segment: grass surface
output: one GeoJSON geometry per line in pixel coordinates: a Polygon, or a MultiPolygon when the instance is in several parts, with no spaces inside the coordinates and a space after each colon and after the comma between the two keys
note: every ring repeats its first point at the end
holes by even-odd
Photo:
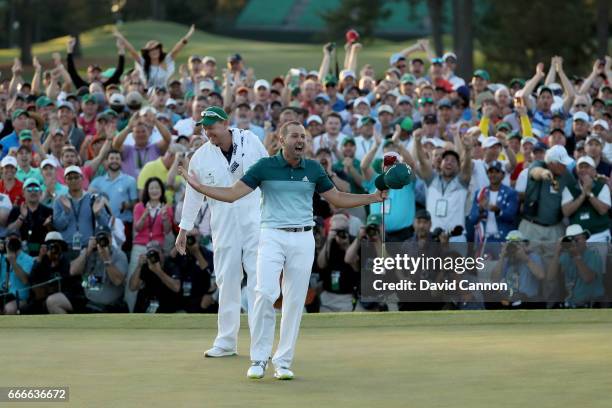
{"type": "MultiPolygon", "coordinates": [[[[70,407],[237,407],[348,407],[610,407],[612,352],[612,313],[608,310],[559,311],[467,312],[431,312],[409,313],[310,315],[304,317],[293,368],[296,374],[295,381],[280,382],[273,379],[269,367],[266,378],[257,382],[244,377],[249,364],[247,329],[240,330],[240,356],[220,359],[203,359],[203,351],[211,345],[216,332],[216,316],[194,315],[97,315],[0,317],[0,386],[70,386],[70,407]]],[[[37,407],[62,405],[37,403],[37,407]]]]}
{"type": "MultiPolygon", "coordinates": [[[[304,67],[309,70],[318,70],[322,57],[322,45],[290,43],[279,43],[247,40],[215,35],[197,30],[190,42],[179,56],[179,63],[186,63],[187,58],[193,54],[215,56],[219,68],[224,67],[228,54],[237,52],[241,54],[248,65],[253,67],[259,77],[270,79],[278,75],[284,76],[291,67],[304,67]]],[[[139,21],[125,24],[119,29],[138,50],[151,38],[162,42],[166,51],[170,50],[174,45],[187,31],[188,27],[174,23],[155,21],[139,21]]],[[[111,34],[112,26],[108,25],[83,32],[81,38],[83,60],[78,62],[78,68],[85,69],[88,61],[95,61],[104,68],[116,65],[116,50],[115,41],[111,34]]],[[[414,39],[407,39],[406,43],[378,40],[364,46],[359,59],[359,68],[366,63],[373,64],[379,75],[387,68],[390,55],[413,43],[414,39]]],[[[68,37],[60,37],[55,39],[34,45],[33,54],[38,56],[45,67],[51,66],[51,53],[57,51],[65,56],[68,37]]],[[[3,77],[11,77],[10,68],[14,57],[19,55],[19,49],[0,49],[0,66],[3,72],[3,77]]],[[[340,70],[344,60],[344,50],[339,53],[340,70]]],[[[132,67],[132,60],[128,57],[127,67],[132,67]]]]}

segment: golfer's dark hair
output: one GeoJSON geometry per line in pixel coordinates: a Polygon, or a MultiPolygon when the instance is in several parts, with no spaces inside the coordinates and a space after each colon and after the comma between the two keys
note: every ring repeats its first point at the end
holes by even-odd
{"type": "Polygon", "coordinates": [[[300,122],[296,121],[290,121],[285,123],[280,127],[279,131],[279,135],[283,137],[286,137],[288,133],[288,127],[291,126],[298,126],[303,127],[303,126],[300,122]]]}

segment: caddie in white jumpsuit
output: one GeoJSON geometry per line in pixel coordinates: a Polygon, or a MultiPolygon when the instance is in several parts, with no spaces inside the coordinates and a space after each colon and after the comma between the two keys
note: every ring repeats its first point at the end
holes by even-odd
{"type": "Polygon", "coordinates": [[[292,379],[294,375],[290,369],[294,354],[303,309],[314,258],[314,250],[312,198],[315,190],[334,206],[346,208],[360,206],[383,201],[387,191],[361,195],[339,192],[333,185],[322,166],[316,161],[303,158],[306,140],[305,128],[299,122],[287,122],[279,130],[282,149],[276,156],[261,159],[245,173],[244,177],[229,188],[219,188],[202,185],[195,177],[179,169],[190,185],[207,196],[223,201],[234,202],[259,187],[262,192],[261,236],[258,249],[256,294],[251,325],[251,356],[252,364],[247,373],[248,378],[258,379],[264,376],[268,359],[272,353],[275,329],[275,313],[273,305],[280,295],[279,277],[283,271],[282,291],[283,295],[280,337],[278,347],[272,359],[275,369],[275,377],[279,379],[292,379]]]}
{"type": "MultiPolygon", "coordinates": [[[[260,228],[260,191],[256,190],[233,203],[228,203],[209,198],[208,202],[211,210],[211,226],[214,251],[214,269],[219,290],[218,333],[212,348],[206,351],[205,357],[220,357],[237,354],[237,338],[240,325],[241,297],[241,284],[243,276],[243,266],[247,276],[247,291],[249,324],[252,320],[256,271],[257,250],[260,228]]],[[[222,108],[212,106],[201,113],[203,117],[200,122],[206,131],[210,141],[201,146],[194,154],[189,165],[189,170],[202,184],[220,187],[228,187],[241,178],[249,168],[261,158],[269,156],[258,137],[248,130],[228,128],[227,115],[222,108]]],[[[185,253],[186,235],[192,228],[205,197],[187,184],[180,225],[180,232],[175,244],[180,253],[185,253]]]]}

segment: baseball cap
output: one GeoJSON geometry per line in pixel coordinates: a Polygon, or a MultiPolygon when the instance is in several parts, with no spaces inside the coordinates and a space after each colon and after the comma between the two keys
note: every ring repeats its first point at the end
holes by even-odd
{"type": "Polygon", "coordinates": [[[40,182],[35,178],[31,177],[25,180],[23,184],[23,189],[33,184],[37,185],[39,187],[41,186],[40,182]]]}
{"type": "Polygon", "coordinates": [[[487,171],[492,170],[490,169],[496,170],[500,172],[505,172],[504,169],[503,163],[497,160],[493,160],[487,167],[487,171]]]}
{"type": "Polygon", "coordinates": [[[125,98],[126,105],[129,106],[142,105],[143,99],[140,93],[136,91],[132,91],[127,94],[125,98]]]}
{"type": "Polygon", "coordinates": [[[519,230],[513,230],[507,233],[505,240],[509,242],[526,242],[528,241],[524,236],[519,230]]]}
{"type": "Polygon", "coordinates": [[[42,161],[40,165],[40,169],[42,169],[46,166],[49,165],[53,167],[54,168],[56,168],[56,162],[50,159],[46,159],[42,161]]]}
{"type": "Polygon", "coordinates": [[[19,132],[19,140],[32,140],[32,134],[31,130],[27,129],[23,129],[23,130],[19,132]]]}
{"type": "Polygon", "coordinates": [[[255,81],[253,88],[255,90],[259,89],[260,87],[264,87],[265,89],[270,90],[271,87],[268,81],[264,79],[257,79],[259,80],[255,81]]]}
{"type": "Polygon", "coordinates": [[[587,123],[589,122],[589,115],[586,113],[581,111],[574,113],[573,120],[574,122],[580,120],[581,120],[587,123]]]}
{"type": "Polygon", "coordinates": [[[498,131],[502,129],[506,129],[507,131],[511,131],[512,129],[512,127],[510,123],[503,121],[497,124],[495,128],[497,132],[498,131]]]}
{"type": "Polygon", "coordinates": [[[0,162],[0,167],[4,168],[6,166],[12,166],[16,168],[18,167],[16,158],[12,156],[5,156],[0,162]]]}
{"type": "Polygon", "coordinates": [[[415,84],[416,82],[416,78],[411,74],[407,73],[403,75],[402,76],[400,79],[400,83],[405,84],[403,83],[408,83],[415,84]]]}
{"type": "Polygon", "coordinates": [[[367,124],[375,124],[376,122],[376,120],[370,116],[366,116],[368,115],[361,117],[358,123],[358,127],[361,127],[367,124]]]}
{"type": "Polygon", "coordinates": [[[94,95],[89,93],[86,94],[81,97],[81,103],[85,104],[90,103],[97,103],[97,101],[94,95]]]}
{"type": "Polygon", "coordinates": [[[44,242],[46,243],[48,242],[55,241],[64,242],[65,244],[65,241],[62,235],[57,231],[51,231],[46,234],[44,242]]]}
{"type": "Polygon", "coordinates": [[[235,62],[242,61],[242,58],[240,54],[236,53],[228,56],[227,61],[230,62],[235,62]]]}
{"type": "Polygon", "coordinates": [[[124,106],[126,103],[126,97],[123,95],[119,93],[115,93],[110,96],[109,100],[109,104],[111,105],[120,106],[124,106]]]}
{"type": "Polygon", "coordinates": [[[530,143],[535,146],[536,143],[538,142],[537,139],[531,136],[527,136],[529,137],[523,137],[521,141],[521,145],[523,145],[526,143],[530,143]]]}
{"type": "Polygon", "coordinates": [[[224,121],[228,119],[228,115],[221,107],[217,106],[210,106],[201,113],[202,118],[197,124],[204,126],[209,126],[215,123],[220,121],[224,121]]]}
{"type": "Polygon", "coordinates": [[[389,65],[394,65],[398,62],[406,59],[404,55],[400,53],[395,53],[393,54],[392,54],[389,60],[389,65]]]}
{"type": "Polygon", "coordinates": [[[356,77],[355,73],[351,70],[345,69],[340,72],[339,77],[341,81],[348,77],[351,77],[355,79],[356,77]]]}
{"type": "Polygon", "coordinates": [[[318,115],[311,115],[306,119],[306,123],[307,127],[312,121],[316,122],[320,124],[323,124],[323,122],[322,118],[318,115]]]}
{"type": "Polygon", "coordinates": [[[397,98],[396,103],[398,105],[404,103],[408,103],[411,105],[413,105],[413,101],[411,97],[406,95],[401,95],[397,98]]]}
{"type": "Polygon", "coordinates": [[[538,141],[534,146],[532,150],[535,152],[538,151],[546,151],[548,148],[548,146],[544,143],[540,141],[538,141]]]}
{"type": "Polygon", "coordinates": [[[440,108],[451,108],[452,106],[452,104],[449,99],[445,98],[443,98],[439,100],[437,105],[439,109],[440,108]]]}
{"type": "Polygon", "coordinates": [[[443,55],[442,60],[446,62],[447,59],[452,58],[456,60],[457,60],[457,57],[455,53],[452,52],[448,52],[443,55]]]}
{"type": "Polygon", "coordinates": [[[68,166],[64,171],[64,177],[71,173],[77,173],[81,175],[82,175],[82,172],[79,166],[73,165],[72,166],[68,166]]]}
{"type": "Polygon", "coordinates": [[[520,141],[522,137],[518,131],[513,131],[507,134],[509,135],[506,136],[506,140],[515,139],[519,139],[520,141]]]}
{"type": "Polygon", "coordinates": [[[370,103],[368,99],[364,97],[359,97],[354,100],[353,106],[356,107],[360,104],[365,104],[369,107],[370,107],[370,103]]]}
{"type": "Polygon", "coordinates": [[[379,107],[377,111],[378,115],[385,112],[390,113],[392,116],[394,113],[394,111],[392,107],[388,105],[384,104],[379,107]]]}
{"type": "Polygon", "coordinates": [[[489,136],[488,138],[487,136],[482,145],[483,148],[489,148],[494,146],[498,144],[501,145],[501,142],[495,137],[489,136]]]}
{"type": "Polygon", "coordinates": [[[544,86],[540,86],[537,91],[537,96],[539,96],[544,92],[548,92],[554,95],[553,89],[546,85],[542,85],[544,86]]]}
{"type": "Polygon", "coordinates": [[[575,150],[584,150],[585,146],[585,141],[583,140],[581,140],[577,142],[575,146],[575,150]]]}
{"type": "Polygon", "coordinates": [[[520,78],[512,78],[509,84],[510,89],[511,88],[515,85],[518,84],[522,87],[520,88],[524,87],[525,83],[525,80],[520,78]]]}
{"type": "Polygon", "coordinates": [[[350,137],[346,137],[342,142],[342,146],[346,145],[346,144],[350,143],[354,145],[356,145],[356,143],[354,138],[349,136],[350,137]]]}
{"type": "Polygon", "coordinates": [[[425,209],[421,209],[417,211],[415,215],[415,219],[420,219],[431,220],[431,214],[425,209]]]}
{"type": "Polygon", "coordinates": [[[366,220],[366,224],[367,226],[371,225],[375,225],[378,226],[382,224],[382,218],[381,214],[369,214],[366,220]]]}
{"type": "Polygon", "coordinates": [[[590,134],[588,137],[587,135],[586,142],[584,143],[588,144],[592,141],[596,141],[601,145],[603,145],[602,141],[600,137],[594,134],[590,134]]]}
{"type": "Polygon", "coordinates": [[[54,102],[48,97],[44,95],[38,98],[35,103],[37,108],[40,108],[52,105],[54,105],[54,102]]]}
{"type": "Polygon", "coordinates": [[[418,103],[419,105],[423,105],[427,103],[434,104],[434,102],[432,98],[426,97],[422,97],[418,99],[418,103]]]}
{"type": "Polygon", "coordinates": [[[602,119],[599,119],[595,121],[592,126],[594,127],[596,126],[600,126],[606,130],[609,130],[609,126],[607,121],[602,119]]]}
{"type": "Polygon", "coordinates": [[[545,163],[558,163],[562,164],[566,166],[572,163],[573,161],[569,156],[564,146],[556,145],[547,150],[545,157],[545,163]]]}
{"type": "Polygon", "coordinates": [[[318,94],[317,94],[314,100],[316,101],[318,100],[322,100],[329,104],[330,100],[329,96],[325,93],[320,93],[318,94]]]}
{"type": "Polygon", "coordinates": [[[176,106],[177,105],[177,101],[176,100],[172,98],[168,98],[165,104],[166,107],[168,107],[172,105],[176,106]]]}
{"type": "Polygon", "coordinates": [[[428,114],[424,116],[423,121],[424,124],[436,124],[437,122],[437,116],[434,114],[428,114]]]}
{"type": "Polygon", "coordinates": [[[202,63],[205,64],[209,63],[210,62],[214,63],[216,66],[216,59],[214,57],[210,56],[204,56],[203,60],[202,58],[202,63]]]}
{"type": "Polygon", "coordinates": [[[63,102],[58,103],[57,108],[60,109],[64,108],[68,109],[73,112],[75,112],[75,110],[74,106],[71,102],[65,101],[61,101],[63,102]]]}
{"type": "Polygon", "coordinates": [[[439,65],[443,64],[444,60],[442,58],[436,57],[431,59],[431,63],[435,65],[439,65]]]}
{"type": "Polygon", "coordinates": [[[473,76],[475,77],[479,77],[487,81],[490,81],[490,77],[489,73],[485,70],[481,69],[477,69],[479,70],[474,71],[473,76]]]}
{"type": "Polygon", "coordinates": [[[412,118],[407,116],[408,117],[403,118],[399,123],[401,129],[408,132],[412,131],[414,124],[412,118]]]}
{"type": "Polygon", "coordinates": [[[446,149],[442,154],[442,159],[449,155],[453,155],[457,160],[459,163],[460,161],[460,157],[458,153],[454,150],[450,149],[446,149]]]}
{"type": "Polygon", "coordinates": [[[16,109],[13,113],[11,117],[13,121],[18,117],[23,114],[24,114],[29,117],[30,116],[27,110],[21,109],[16,109]]]}
{"type": "Polygon", "coordinates": [[[209,79],[205,79],[199,82],[198,88],[200,91],[205,90],[212,91],[215,89],[215,85],[213,81],[209,79]]]}
{"type": "Polygon", "coordinates": [[[326,75],[323,81],[323,85],[325,86],[332,85],[337,85],[337,81],[338,82],[335,76],[331,75],[326,75]]]}
{"type": "Polygon", "coordinates": [[[580,164],[585,163],[589,164],[591,167],[596,168],[596,165],[593,159],[589,156],[587,155],[583,155],[585,156],[580,157],[577,162],[576,165],[577,168],[580,164]]]}

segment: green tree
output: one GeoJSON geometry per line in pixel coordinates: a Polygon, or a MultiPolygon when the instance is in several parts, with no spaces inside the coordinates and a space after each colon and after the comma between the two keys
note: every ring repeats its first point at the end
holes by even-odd
{"type": "Polygon", "coordinates": [[[556,0],[515,0],[511,2],[490,2],[480,24],[476,24],[478,41],[486,58],[487,69],[494,75],[494,80],[508,79],[514,76],[523,76],[530,75],[538,62],[543,62],[548,66],[551,56],[558,55],[564,57],[564,66],[567,73],[584,73],[592,64],[595,55],[596,45],[593,37],[595,20],[593,3],[589,1],[574,0],[560,2],[556,0]]]}
{"type": "Polygon", "coordinates": [[[387,19],[392,13],[387,9],[383,9],[384,1],[380,0],[342,0],[339,7],[330,11],[321,13],[321,17],[326,21],[330,38],[338,38],[343,37],[346,30],[352,28],[357,30],[363,39],[367,39],[372,37],[377,23],[381,20],[387,19]]]}

